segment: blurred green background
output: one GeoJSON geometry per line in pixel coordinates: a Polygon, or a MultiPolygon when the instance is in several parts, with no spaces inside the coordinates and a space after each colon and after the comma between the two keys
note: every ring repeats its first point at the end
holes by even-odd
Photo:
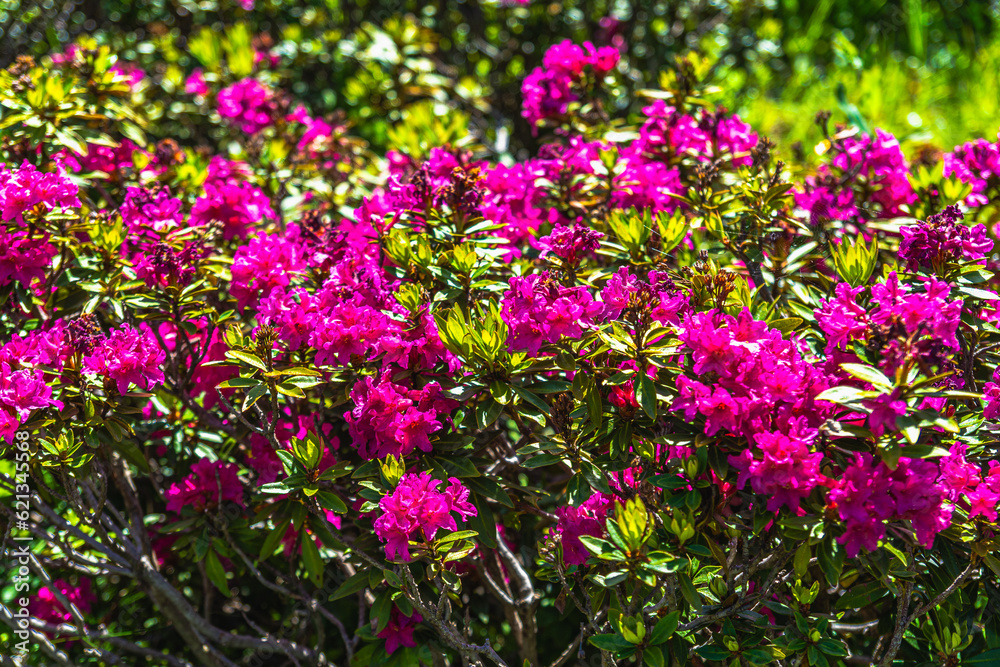
{"type": "MultiPolygon", "coordinates": [[[[341,110],[375,149],[392,148],[391,128],[416,113],[466,116],[477,140],[496,157],[518,158],[535,149],[537,140],[520,115],[520,84],[526,72],[540,64],[545,48],[562,39],[617,45],[623,50],[622,91],[653,87],[675,57],[693,51],[710,61],[715,101],[736,112],[777,141],[781,151],[809,149],[818,139],[812,120],[819,109],[830,109],[841,123],[855,110],[870,124],[889,130],[910,146],[931,143],[946,150],[977,136],[995,138],[1000,120],[1000,43],[998,2],[978,0],[745,0],[566,2],[424,1],[258,0],[250,12],[234,0],[111,0],[8,0],[0,3],[0,65],[7,66],[18,54],[56,52],[85,33],[114,46],[122,57],[140,64],[169,93],[182,85],[183,77],[199,64],[191,46],[205,28],[223,36],[227,27],[247,22],[261,47],[282,56],[262,77],[291,91],[319,114],[341,110]]],[[[190,126],[168,98],[152,105],[165,132],[180,140],[197,139],[202,129],[190,126]]],[[[634,96],[621,94],[619,113],[627,118],[643,106],[634,96]]]]}

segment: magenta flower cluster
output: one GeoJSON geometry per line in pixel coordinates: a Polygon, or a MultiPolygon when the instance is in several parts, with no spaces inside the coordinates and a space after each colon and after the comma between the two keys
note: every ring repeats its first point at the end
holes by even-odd
{"type": "Polygon", "coordinates": [[[583,565],[591,554],[583,545],[580,538],[584,536],[602,538],[605,533],[605,521],[613,502],[611,496],[601,493],[596,493],[578,506],[569,505],[557,508],[558,522],[554,531],[560,536],[563,558],[567,565],[583,565]]]}
{"type": "MultiPolygon", "coordinates": [[[[218,93],[217,108],[220,115],[246,134],[254,134],[273,124],[277,109],[273,91],[254,78],[245,78],[225,88],[218,93]]],[[[196,92],[204,89],[194,81],[192,88],[196,92]]]]}
{"type": "Polygon", "coordinates": [[[807,177],[804,190],[797,194],[796,203],[809,214],[810,220],[815,225],[821,220],[847,220],[885,218],[902,214],[902,207],[912,203],[916,196],[909,178],[909,168],[897,139],[892,135],[877,128],[874,136],[859,132],[835,140],[830,148],[832,155],[831,163],[820,165],[816,175],[807,177]]]}
{"type": "Polygon", "coordinates": [[[953,205],[917,224],[905,226],[900,229],[902,235],[898,255],[908,271],[914,271],[922,267],[940,270],[947,262],[971,261],[980,260],[993,249],[994,243],[988,236],[985,226],[981,224],[971,227],[962,222],[962,213],[958,206],[953,205]]]}
{"type": "Polygon", "coordinates": [[[568,112],[569,104],[580,100],[585,79],[590,76],[599,81],[616,67],[621,57],[617,49],[607,46],[598,48],[588,41],[582,47],[567,40],[553,46],[546,51],[542,66],[533,70],[524,80],[522,85],[523,105],[522,115],[534,126],[552,117],[563,116],[568,112]]]}
{"type": "Polygon", "coordinates": [[[504,293],[502,304],[502,317],[510,329],[508,342],[512,350],[525,349],[533,356],[537,355],[543,344],[556,343],[564,336],[577,337],[599,317],[603,310],[602,304],[596,301],[585,287],[566,287],[553,280],[547,272],[521,277],[512,277],[509,282],[510,289],[504,293]]]}
{"type": "Polygon", "coordinates": [[[134,384],[146,390],[153,389],[164,381],[164,374],[161,367],[166,357],[166,353],[148,328],[134,329],[128,324],[124,324],[108,336],[94,343],[90,351],[83,359],[83,369],[101,376],[114,383],[121,395],[127,393],[130,385],[134,384]]]}
{"type": "Polygon", "coordinates": [[[203,512],[209,510],[217,510],[223,502],[233,502],[245,507],[243,496],[243,486],[238,477],[238,467],[233,464],[202,458],[191,466],[191,473],[180,482],[172,484],[166,494],[166,509],[179,515],[186,506],[197,512],[203,512]]]}
{"type": "Polygon", "coordinates": [[[463,520],[477,515],[477,508],[469,502],[469,490],[462,485],[458,479],[450,478],[447,487],[441,492],[440,487],[444,482],[433,479],[429,473],[404,474],[393,492],[383,497],[379,503],[380,516],[374,522],[375,533],[385,544],[386,557],[391,560],[411,561],[410,542],[421,539],[433,540],[439,530],[457,531],[456,513],[463,520]]]}
{"type": "Polygon", "coordinates": [[[439,412],[447,412],[448,403],[441,397],[440,388],[435,382],[418,389],[410,389],[392,382],[387,373],[376,380],[369,376],[360,381],[350,393],[355,407],[346,417],[350,433],[361,456],[369,460],[389,456],[404,457],[416,450],[429,453],[432,449],[428,435],[441,429],[443,425],[439,418],[439,412]]]}
{"type": "Polygon", "coordinates": [[[953,152],[944,155],[944,177],[954,177],[972,186],[972,191],[964,202],[971,207],[984,206],[996,198],[1000,184],[1000,141],[993,142],[980,138],[955,148],[953,152]]]}

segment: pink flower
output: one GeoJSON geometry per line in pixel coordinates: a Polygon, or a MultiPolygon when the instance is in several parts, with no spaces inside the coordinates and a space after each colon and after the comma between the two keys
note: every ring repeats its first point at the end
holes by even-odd
{"type": "Polygon", "coordinates": [[[885,218],[900,213],[900,206],[910,203],[917,198],[908,179],[908,168],[898,141],[894,136],[880,129],[876,129],[875,137],[860,132],[842,140],[842,150],[836,153],[832,162],[833,166],[846,173],[856,172],[868,180],[869,186],[874,189],[873,200],[882,205],[885,218]]]}
{"type": "Polygon", "coordinates": [[[237,237],[246,239],[252,228],[266,219],[272,219],[276,217],[269,198],[262,190],[248,183],[227,181],[229,182],[206,182],[204,196],[198,198],[192,208],[191,219],[192,224],[202,225],[217,221],[223,224],[223,237],[227,240],[237,237]]]}
{"type": "Polygon", "coordinates": [[[583,259],[593,254],[600,246],[600,240],[605,235],[582,225],[569,226],[557,224],[549,235],[539,239],[539,245],[542,250],[541,257],[551,253],[556,255],[565,260],[568,265],[575,266],[583,259]]]}
{"type": "Polygon", "coordinates": [[[432,383],[419,390],[411,389],[392,383],[389,372],[384,372],[378,382],[369,376],[357,383],[350,394],[356,406],[346,417],[350,433],[361,456],[369,460],[391,455],[399,457],[407,456],[416,449],[425,452],[432,451],[429,435],[443,428],[438,418],[438,410],[444,407],[444,403],[440,398],[440,389],[436,383],[432,383]]]}
{"type": "Polygon", "coordinates": [[[146,73],[138,66],[132,63],[120,61],[112,66],[110,70],[124,79],[129,88],[134,91],[146,77],[146,73]]]}
{"type": "Polygon", "coordinates": [[[891,394],[884,394],[874,399],[866,400],[865,404],[871,411],[868,417],[869,428],[875,436],[880,436],[887,431],[892,432],[897,430],[896,421],[897,417],[905,416],[907,409],[906,402],[898,398],[898,390],[894,390],[891,394]]]}
{"type": "Polygon", "coordinates": [[[126,323],[116,330],[108,337],[100,341],[83,360],[83,369],[101,375],[117,383],[117,388],[121,394],[127,393],[130,384],[134,383],[144,389],[152,389],[164,381],[164,374],[160,367],[166,358],[166,354],[149,330],[136,330],[126,323]]]}
{"type": "Polygon", "coordinates": [[[188,77],[185,82],[185,93],[201,96],[205,96],[209,94],[210,90],[203,76],[203,72],[200,68],[196,68],[188,77]]]}
{"type": "Polygon", "coordinates": [[[198,244],[188,244],[178,250],[167,243],[157,243],[147,251],[139,252],[133,259],[137,277],[145,282],[148,287],[173,285],[178,286],[184,286],[189,282],[195,271],[195,263],[208,252],[206,248],[198,244]]]}
{"type": "Polygon", "coordinates": [[[931,547],[935,535],[950,525],[951,509],[943,503],[948,492],[941,482],[939,467],[931,461],[901,457],[895,470],[889,470],[882,461],[874,462],[869,453],[855,454],[855,459],[829,494],[829,501],[845,522],[845,533],[837,540],[844,545],[848,557],[853,558],[862,550],[871,551],[877,548],[878,541],[885,535],[885,521],[909,521],[915,531],[917,540],[927,548],[931,547]]]}
{"type": "Polygon", "coordinates": [[[87,150],[85,154],[66,153],[61,164],[76,173],[102,172],[106,178],[121,178],[121,171],[133,167],[133,153],[138,150],[138,146],[129,140],[125,140],[117,146],[106,146],[94,144],[87,144],[87,150]]]}
{"type": "Polygon", "coordinates": [[[706,417],[705,435],[714,435],[720,430],[732,431],[736,429],[740,409],[737,403],[726,389],[717,386],[711,395],[707,396],[700,400],[698,406],[700,413],[706,417]]]}
{"type": "Polygon", "coordinates": [[[448,487],[442,493],[439,488],[442,482],[433,479],[429,473],[403,475],[395,490],[381,499],[379,506],[382,513],[374,522],[375,533],[385,544],[386,557],[391,560],[411,560],[409,542],[420,535],[427,540],[433,540],[438,530],[456,531],[458,527],[453,513],[458,515],[464,520],[477,515],[477,510],[468,500],[469,492],[456,478],[450,478],[448,487]]]}
{"type": "Polygon", "coordinates": [[[856,299],[859,294],[864,291],[863,285],[853,289],[848,283],[838,283],[835,289],[835,297],[822,303],[820,308],[815,311],[818,326],[827,334],[826,351],[828,355],[835,348],[847,349],[849,341],[863,338],[867,328],[867,314],[864,308],[857,304],[856,299]]]}
{"type": "Polygon", "coordinates": [[[955,501],[963,494],[971,492],[980,482],[980,469],[978,465],[967,461],[966,456],[967,445],[956,442],[951,446],[949,456],[939,459],[940,482],[950,500],[955,501]]]}
{"type": "Polygon", "coordinates": [[[417,645],[413,637],[415,626],[424,619],[419,613],[414,612],[408,617],[401,612],[393,605],[389,624],[376,636],[386,640],[385,649],[387,654],[391,655],[401,647],[413,647],[417,645]]]}
{"type": "Polygon", "coordinates": [[[594,299],[584,286],[566,288],[552,280],[547,272],[523,277],[514,277],[509,280],[510,289],[504,293],[502,304],[502,317],[510,329],[508,344],[512,350],[525,349],[533,356],[537,355],[543,344],[556,342],[564,336],[578,337],[586,327],[590,327],[603,309],[602,305],[594,299]]]}
{"type": "Polygon", "coordinates": [[[818,427],[828,418],[832,406],[815,400],[830,384],[821,369],[804,358],[805,348],[794,339],[789,340],[763,322],[754,320],[745,309],[737,318],[715,311],[685,316],[677,334],[691,358],[691,371],[698,379],[682,375],[677,380],[678,395],[669,409],[683,412],[685,420],[692,421],[699,415],[705,418],[704,434],[711,435],[743,436],[756,443],[763,457],[748,450],[738,457],[731,457],[731,462],[742,470],[740,486],[752,479],[755,492],[769,497],[769,506],[774,511],[783,504],[792,508],[825,478],[817,473],[822,456],[808,450],[818,427]],[[774,433],[786,434],[778,439],[774,433]]]}
{"type": "Polygon", "coordinates": [[[203,512],[210,509],[217,509],[222,502],[231,501],[245,508],[243,497],[243,486],[238,477],[238,467],[234,464],[217,461],[213,462],[206,458],[202,458],[191,467],[191,473],[180,483],[173,483],[166,493],[167,502],[166,510],[180,515],[183,508],[188,505],[196,512],[203,512]]]}
{"type": "Polygon", "coordinates": [[[219,115],[228,119],[246,134],[254,134],[271,125],[277,110],[272,91],[254,78],[246,78],[223,89],[219,92],[217,100],[219,115]]]}
{"type": "Polygon", "coordinates": [[[0,362],[0,409],[5,408],[12,412],[22,424],[27,421],[32,411],[51,406],[63,406],[60,402],[52,398],[52,388],[45,384],[42,371],[26,369],[12,370],[7,362],[0,362]]]}
{"type": "Polygon", "coordinates": [[[781,433],[757,433],[754,437],[755,443],[763,456],[761,460],[756,460],[748,449],[742,458],[730,457],[731,464],[740,469],[738,487],[743,489],[748,479],[755,493],[767,498],[767,509],[776,513],[783,505],[794,511],[799,509],[800,502],[808,496],[815,487],[826,482],[826,478],[819,472],[823,456],[821,452],[811,453],[807,442],[799,432],[792,435],[781,433]]]}
{"type": "Polygon", "coordinates": [[[972,184],[972,191],[965,200],[966,205],[973,207],[983,206],[990,201],[987,195],[992,182],[994,186],[1000,176],[1000,142],[993,142],[980,138],[955,148],[953,152],[944,156],[944,175],[947,179],[953,176],[964,182],[972,184]]]}
{"type": "MultiPolygon", "coordinates": [[[[257,305],[258,300],[268,298],[273,291],[287,287],[298,272],[304,271],[306,267],[306,256],[300,245],[280,234],[256,235],[245,245],[238,248],[235,253],[231,270],[232,278],[230,291],[237,300],[238,307],[242,309],[257,305]]],[[[267,315],[271,314],[279,305],[275,304],[268,307],[267,315]]]]}
{"type": "Polygon", "coordinates": [[[57,597],[55,590],[59,593],[84,615],[90,614],[92,603],[98,599],[92,591],[90,579],[80,578],[77,584],[73,585],[62,579],[54,580],[52,586],[42,586],[31,600],[30,607],[32,617],[53,625],[73,624],[73,617],[69,610],[64,607],[64,603],[57,597]]]}
{"type": "Polygon", "coordinates": [[[0,220],[24,223],[23,214],[39,206],[47,210],[59,208],[75,208],[81,205],[78,195],[78,187],[67,178],[63,172],[49,173],[40,172],[30,163],[25,161],[17,171],[8,169],[5,165],[0,164],[0,220]]]}
{"type": "Polygon", "coordinates": [[[569,103],[578,100],[583,90],[585,71],[589,68],[599,80],[617,66],[620,56],[616,49],[608,47],[596,48],[589,41],[582,47],[566,40],[549,48],[543,57],[543,67],[534,69],[525,79],[522,85],[523,105],[522,115],[535,127],[543,121],[567,113],[569,103]]]}
{"type": "Polygon", "coordinates": [[[563,559],[567,565],[583,565],[590,556],[590,552],[585,548],[580,540],[581,536],[603,537],[605,520],[613,502],[611,497],[601,493],[596,493],[578,507],[569,506],[557,508],[556,512],[559,518],[555,532],[561,536],[563,559]]]}
{"type": "Polygon", "coordinates": [[[995,381],[986,383],[983,388],[984,394],[983,398],[986,402],[983,413],[984,418],[988,420],[994,420],[1000,417],[1000,385],[995,381]]]}
{"type": "Polygon", "coordinates": [[[133,238],[143,239],[149,242],[160,241],[160,232],[181,228],[184,218],[181,199],[171,196],[169,188],[164,188],[153,191],[129,186],[126,192],[126,196],[120,211],[124,222],[133,238]]]}
{"type": "Polygon", "coordinates": [[[981,224],[971,228],[962,222],[962,213],[958,206],[949,206],[942,211],[929,217],[926,222],[902,227],[900,231],[903,237],[898,250],[899,259],[903,261],[908,271],[915,271],[922,266],[936,270],[940,270],[945,262],[972,261],[982,259],[993,247],[993,241],[988,238],[985,226],[981,224]]]}
{"type": "Polygon", "coordinates": [[[988,521],[992,523],[996,522],[998,518],[997,505],[1000,501],[1000,493],[991,489],[985,484],[980,484],[977,488],[972,491],[968,492],[967,497],[970,504],[969,517],[982,516],[988,521]]]}
{"type": "Polygon", "coordinates": [[[41,231],[16,230],[12,231],[0,225],[0,288],[14,280],[24,286],[30,285],[34,279],[42,280],[52,260],[58,253],[56,246],[49,242],[49,235],[41,231]]]}

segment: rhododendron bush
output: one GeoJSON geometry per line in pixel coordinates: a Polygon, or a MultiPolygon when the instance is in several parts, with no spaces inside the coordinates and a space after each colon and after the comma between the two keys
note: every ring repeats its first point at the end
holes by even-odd
{"type": "Polygon", "coordinates": [[[14,665],[725,665],[996,664],[1000,659],[1000,468],[995,435],[1000,414],[1000,313],[993,251],[1000,215],[1000,142],[988,136],[945,151],[909,154],[890,133],[817,116],[815,160],[787,165],[778,146],[710,98],[705,81],[710,65],[696,57],[671,63],[658,90],[631,90],[620,49],[608,44],[557,42],[523,79],[522,108],[540,147],[524,161],[497,161],[467,127],[424,109],[394,131],[398,146],[380,155],[339,118],[315,116],[267,69],[273,55],[233,41],[177,88],[87,40],[37,62],[24,57],[0,75],[0,483],[8,560],[27,544],[25,588],[5,587],[0,619],[14,665]],[[146,116],[146,100],[174,94],[210,131],[182,145],[146,116]],[[620,114],[615,99],[640,100],[641,115],[620,114]],[[32,612],[26,631],[15,616],[23,596],[32,612]]]}

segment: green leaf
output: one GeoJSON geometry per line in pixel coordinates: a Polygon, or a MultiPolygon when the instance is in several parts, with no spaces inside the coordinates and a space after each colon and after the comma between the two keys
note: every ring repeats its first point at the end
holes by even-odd
{"type": "Polygon", "coordinates": [[[646,415],[652,419],[656,419],[656,395],[654,386],[652,381],[647,374],[643,372],[638,372],[639,381],[636,386],[636,398],[646,415]]]}
{"type": "Polygon", "coordinates": [[[496,401],[492,397],[488,397],[476,405],[475,410],[477,425],[480,429],[484,429],[495,422],[501,413],[504,406],[496,401]]]}
{"type": "Polygon", "coordinates": [[[226,577],[226,572],[213,548],[206,553],[205,563],[206,573],[210,581],[228,598],[231,594],[226,577]]]}
{"type": "Polygon", "coordinates": [[[283,482],[274,482],[263,485],[257,489],[259,492],[267,494],[286,494],[292,492],[294,489],[290,487],[283,482]]]}
{"type": "Polygon", "coordinates": [[[987,665],[994,666],[1000,664],[1000,648],[993,648],[970,657],[962,656],[961,663],[963,666],[968,665],[987,665]]]}
{"type": "Polygon", "coordinates": [[[845,555],[843,547],[833,539],[831,538],[824,541],[817,549],[817,557],[820,568],[823,572],[829,586],[833,587],[839,582],[844,563],[845,555]]]}
{"type": "Polygon", "coordinates": [[[881,581],[874,581],[855,586],[851,589],[837,601],[836,608],[840,610],[853,609],[858,609],[868,607],[889,594],[888,588],[881,581]]]}
{"type": "Polygon", "coordinates": [[[275,387],[278,393],[287,396],[295,398],[305,398],[305,394],[299,386],[290,382],[284,382],[276,385],[275,387]]]}
{"type": "Polygon", "coordinates": [[[922,445],[909,445],[904,448],[902,453],[908,458],[936,458],[945,457],[950,455],[950,451],[945,448],[928,444],[922,445]]]}
{"type": "Polygon", "coordinates": [[[258,559],[263,561],[273,555],[278,545],[286,534],[291,522],[290,517],[276,526],[270,531],[261,548],[258,559]]]}
{"type": "Polygon", "coordinates": [[[652,645],[662,644],[672,636],[678,625],[680,615],[680,611],[674,611],[662,617],[655,625],[650,635],[649,642],[652,645]]]}
{"type": "Polygon", "coordinates": [[[852,240],[845,238],[838,244],[830,244],[831,258],[839,276],[853,287],[866,283],[873,273],[878,257],[877,239],[873,238],[870,247],[863,238],[859,237],[852,240]]]}
{"type": "Polygon", "coordinates": [[[318,587],[322,587],[324,565],[316,543],[312,536],[308,534],[303,530],[300,534],[300,539],[302,546],[302,557],[304,566],[311,581],[318,587]]]}
{"type": "Polygon", "coordinates": [[[600,635],[595,635],[589,638],[589,642],[594,646],[601,650],[616,651],[626,650],[634,648],[632,644],[628,642],[622,637],[616,634],[602,634],[600,635]]]}
{"type": "Polygon", "coordinates": [[[701,606],[701,599],[695,588],[691,579],[686,573],[681,572],[677,574],[681,585],[681,591],[684,598],[695,611],[699,610],[701,606]]]}
{"type": "Polygon", "coordinates": [[[872,398],[878,395],[877,393],[858,389],[854,387],[846,386],[837,386],[827,389],[817,396],[814,400],[822,400],[844,405],[854,403],[867,398],[872,398]]]}
{"type": "Polygon", "coordinates": [[[315,496],[318,503],[325,509],[332,511],[337,514],[347,514],[348,508],[344,502],[334,493],[326,491],[318,491],[315,496]]]}
{"type": "Polygon", "coordinates": [[[478,533],[478,541],[487,548],[494,549],[498,547],[498,542],[497,525],[492,510],[487,502],[483,500],[482,496],[478,494],[474,494],[472,500],[478,512],[467,521],[469,527],[478,533]]]}
{"type": "Polygon", "coordinates": [[[549,405],[542,400],[536,395],[530,391],[516,386],[511,386],[514,392],[523,400],[529,403],[547,415],[551,414],[549,405]]]}
{"type": "Polygon", "coordinates": [[[249,390],[242,405],[242,411],[245,412],[257,402],[262,396],[266,394],[268,390],[267,385],[263,384],[259,384],[249,390]]]}
{"type": "Polygon", "coordinates": [[[234,359],[241,361],[262,371],[266,371],[267,369],[263,361],[257,356],[253,354],[237,350],[229,350],[224,354],[228,358],[234,359]]]}
{"type": "Polygon", "coordinates": [[[584,391],[584,397],[587,406],[589,418],[595,428],[599,428],[603,419],[603,401],[595,382],[592,379],[588,381],[584,391]]]}
{"type": "Polygon", "coordinates": [[[462,480],[472,491],[500,503],[509,508],[514,508],[513,502],[510,497],[500,486],[497,482],[491,479],[483,477],[476,477],[462,480]]]}
{"type": "Polygon", "coordinates": [[[437,540],[439,546],[451,543],[459,540],[476,537],[479,534],[474,530],[466,530],[462,531],[457,531],[449,534],[437,540]]]}
{"type": "Polygon", "coordinates": [[[529,459],[522,464],[524,468],[537,468],[555,464],[562,461],[562,457],[554,454],[547,453],[543,453],[529,459]]]}
{"type": "Polygon", "coordinates": [[[442,467],[448,475],[460,478],[470,478],[479,477],[481,473],[473,462],[465,456],[453,456],[449,457],[440,457],[434,458],[434,461],[442,467]]]}
{"type": "Polygon", "coordinates": [[[377,620],[376,634],[383,631],[387,626],[390,620],[393,606],[391,597],[392,589],[384,589],[377,597],[371,608],[371,617],[377,620]]]}
{"type": "Polygon", "coordinates": [[[142,130],[135,124],[128,121],[122,121],[118,126],[118,128],[124,136],[140,146],[146,146],[146,137],[142,130]]]}
{"type": "Polygon", "coordinates": [[[851,375],[878,387],[882,387],[888,389],[893,387],[892,381],[879,370],[868,365],[849,363],[842,363],[841,368],[851,375]]]}
{"type": "Polygon", "coordinates": [[[256,378],[247,378],[239,377],[238,378],[234,378],[222,382],[217,385],[217,388],[243,388],[252,387],[257,385],[261,382],[256,378]]]}
{"type": "MultiPolygon", "coordinates": [[[[115,450],[119,452],[127,461],[145,473],[151,472],[148,462],[142,452],[133,440],[129,438],[123,438],[114,445],[115,450]]],[[[106,425],[114,422],[108,421],[106,425]]]]}
{"type": "Polygon", "coordinates": [[[807,541],[803,541],[796,551],[793,560],[793,566],[795,574],[799,579],[803,579],[807,573],[812,553],[811,549],[807,541]]]}
{"type": "Polygon", "coordinates": [[[957,291],[976,299],[989,300],[1000,300],[1000,296],[994,292],[962,285],[957,285],[957,291]]]}
{"type": "Polygon", "coordinates": [[[337,551],[346,551],[348,548],[346,544],[334,536],[327,526],[331,525],[326,519],[313,516],[309,521],[309,528],[324,546],[337,551]]]}
{"type": "Polygon", "coordinates": [[[704,659],[714,661],[719,661],[726,660],[731,655],[730,651],[722,647],[716,646],[703,646],[694,650],[695,653],[704,659]]]}
{"type": "Polygon", "coordinates": [[[816,643],[816,645],[819,650],[825,654],[839,657],[848,656],[848,651],[843,646],[842,644],[831,639],[823,639],[816,643]]]}
{"type": "Polygon", "coordinates": [[[322,449],[314,435],[310,435],[304,439],[296,438],[292,438],[292,448],[295,455],[298,459],[306,468],[311,470],[317,466],[322,455],[322,449]]]}
{"type": "Polygon", "coordinates": [[[662,489],[670,491],[690,487],[692,482],[677,474],[665,474],[655,476],[650,479],[651,483],[655,486],[662,489]]]}
{"type": "Polygon", "coordinates": [[[802,318],[794,317],[774,319],[768,323],[770,327],[779,331],[785,334],[789,333],[801,325],[804,320],[802,318]]]}
{"type": "Polygon", "coordinates": [[[336,589],[331,595],[329,600],[334,601],[348,596],[361,591],[368,587],[369,581],[369,572],[366,570],[359,570],[336,589]]]}
{"type": "Polygon", "coordinates": [[[663,653],[658,647],[650,646],[643,651],[644,664],[653,667],[664,667],[665,663],[663,653]]]}
{"type": "Polygon", "coordinates": [[[592,463],[584,461],[580,463],[581,472],[592,488],[603,493],[610,494],[611,491],[606,478],[600,469],[592,463]]]}

